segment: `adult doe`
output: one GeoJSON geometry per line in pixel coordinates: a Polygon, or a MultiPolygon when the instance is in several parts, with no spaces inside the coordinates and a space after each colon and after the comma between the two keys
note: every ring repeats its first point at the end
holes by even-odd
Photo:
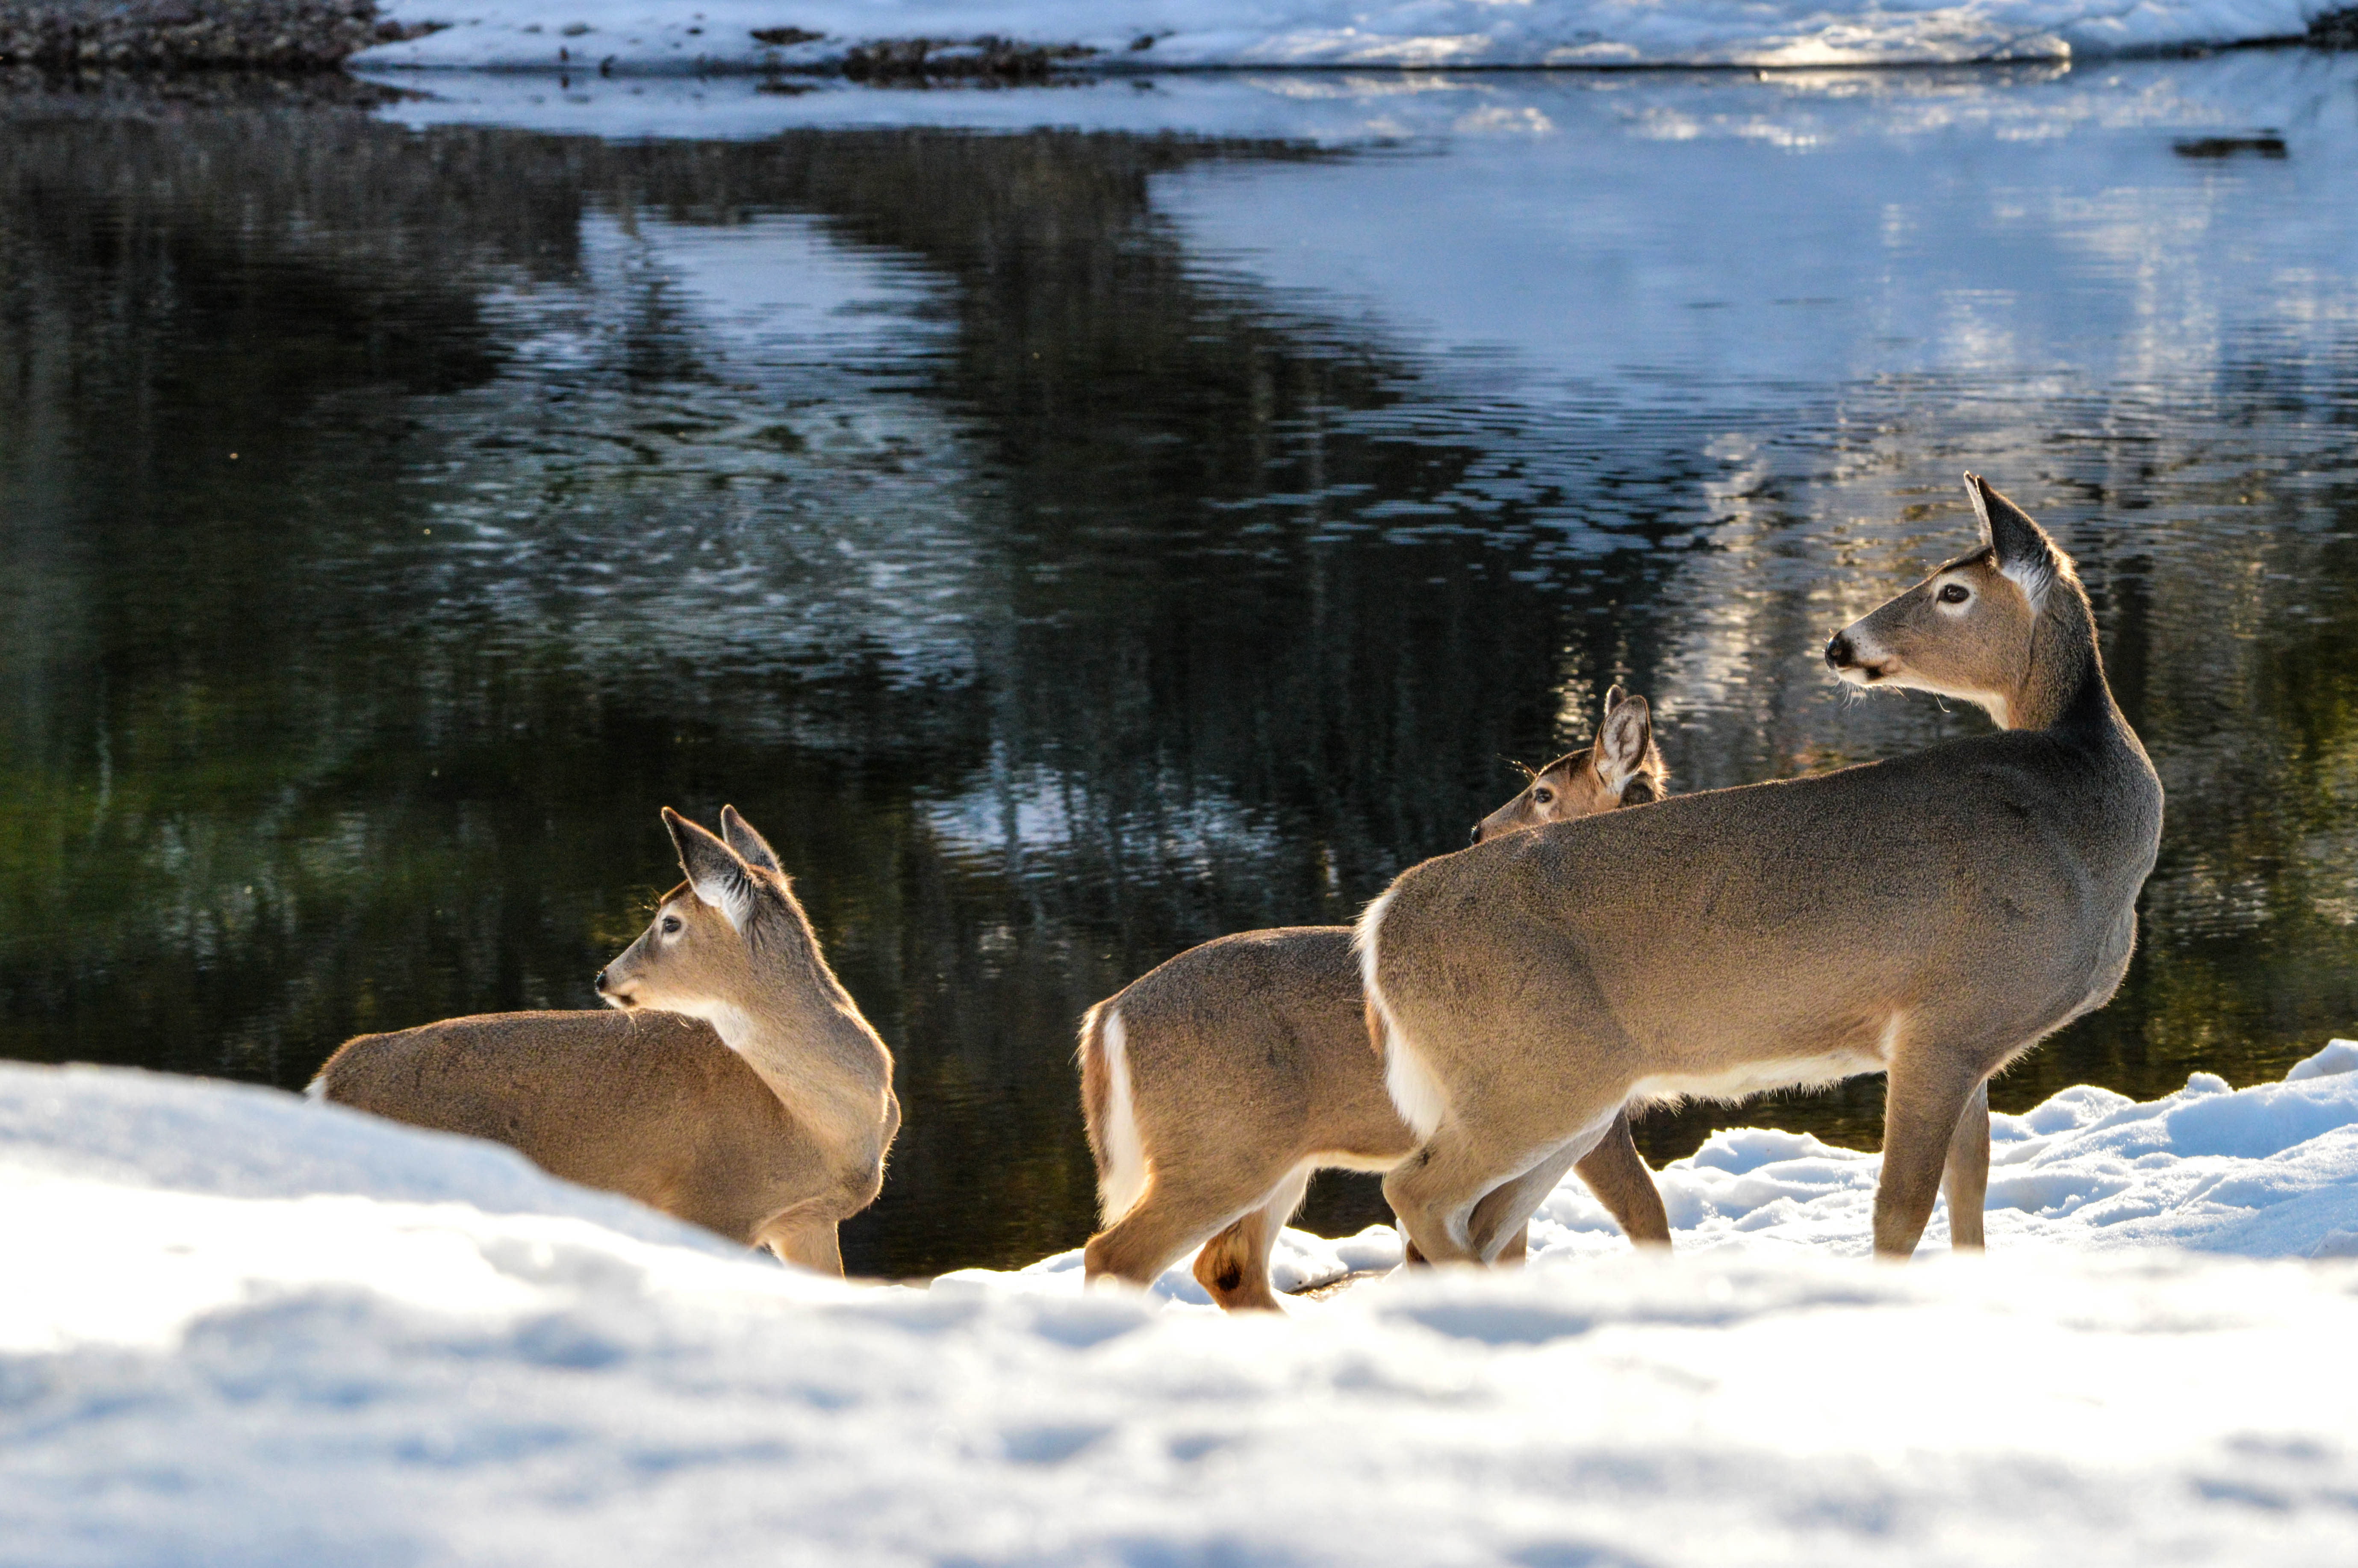
{"type": "Polygon", "coordinates": [[[2031,519],[1977,477],[1965,477],[1982,543],[1832,639],[1825,658],[1845,682],[1937,692],[1984,707],[2004,730],[1823,775],[1698,794],[1480,845],[1411,868],[1361,917],[1358,946],[1391,1098],[1422,1142],[1384,1187],[1413,1244],[1434,1261],[1494,1258],[1523,1214],[1482,1200],[1517,1174],[1595,1144],[1630,1103],[1690,1097],[1724,1099],[1880,1070],[1888,1075],[1883,1164],[1874,1211],[1874,1249],[1886,1257],[1912,1253],[1946,1176],[1954,1245],[1981,1246],[1988,1153],[1986,1079],[2050,1031],[2109,1000],[2129,963],[2137,892],[2154,863],[2163,815],[2160,783],[2105,683],[2090,605],[2070,560],[2031,519]]]}
{"type": "Polygon", "coordinates": [[[723,841],[667,808],[662,812],[687,880],[665,896],[646,930],[596,978],[597,991],[616,1011],[535,1011],[463,1018],[350,1040],[322,1066],[308,1093],[405,1122],[507,1142],[557,1177],[622,1194],[806,1268],[841,1275],[837,1225],[874,1200],[900,1118],[890,1053],[836,978],[773,849],[730,806],[722,808],[723,841]]]}
{"type": "MultiPolygon", "coordinates": [[[[1195,1276],[1225,1309],[1277,1308],[1267,1265],[1278,1231],[1299,1206],[1317,1169],[1388,1170],[1417,1144],[1385,1095],[1381,1062],[1370,1049],[1361,981],[1348,927],[1305,927],[1240,933],[1184,951],[1087,1013],[1079,1050],[1086,1119],[1098,1174],[1105,1228],[1087,1244],[1085,1271],[1147,1284],[1200,1243],[1195,1276]]],[[[1644,698],[1622,698],[1617,687],[1594,743],[1532,775],[1525,790],[1474,827],[1476,840],[1659,797],[1664,778],[1644,698]]],[[[1635,1241],[1668,1245],[1665,1211],[1623,1120],[1578,1169],[1635,1241]]],[[[1547,1188],[1563,1174],[1562,1165],[1543,1174],[1547,1188]]]]}

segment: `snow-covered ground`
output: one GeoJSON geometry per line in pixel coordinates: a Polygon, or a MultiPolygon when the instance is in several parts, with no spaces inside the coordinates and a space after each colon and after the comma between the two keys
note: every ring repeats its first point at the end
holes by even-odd
{"type": "Polygon", "coordinates": [[[543,70],[707,70],[818,65],[840,60],[852,49],[886,40],[1003,38],[1029,46],[1088,49],[1087,66],[1112,69],[1714,65],[1812,67],[2063,58],[2300,36],[2315,16],[2344,8],[2344,0],[1859,0],[1843,5],[1811,0],[379,0],[378,14],[406,25],[442,24],[441,31],[363,51],[362,65],[543,70]]]}
{"type": "MultiPolygon", "coordinates": [[[[2205,1076],[2150,1105],[2082,1087],[1998,1125],[1989,1257],[1893,1269],[1861,1262],[1875,1160],[1780,1133],[1729,1132],[1662,1174],[1684,1257],[1629,1257],[1576,1190],[1550,1203],[1526,1273],[1399,1277],[1249,1322],[1122,1292],[1081,1292],[1069,1255],[1020,1274],[952,1274],[927,1290],[839,1285],[773,1268],[620,1201],[555,1184],[498,1148],[409,1130],[265,1090],[107,1070],[0,1066],[0,1561],[31,1564],[412,1563],[2349,1563],[2358,1537],[2358,1044],[2336,1043],[2277,1084],[2234,1091],[2205,1076]]],[[[1374,1234],[1338,1247],[1290,1237],[1295,1270],[1380,1262],[1374,1234]]]]}

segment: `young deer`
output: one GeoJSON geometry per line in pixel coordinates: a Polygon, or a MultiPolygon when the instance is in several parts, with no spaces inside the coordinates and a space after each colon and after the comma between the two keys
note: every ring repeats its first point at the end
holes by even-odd
{"type": "Polygon", "coordinates": [[[647,929],[595,979],[599,995],[619,1011],[538,1011],[463,1018],[350,1040],[321,1067],[308,1093],[408,1123],[506,1142],[557,1176],[631,1197],[806,1268],[841,1275],[837,1225],[874,1200],[900,1118],[890,1053],[832,973],[773,849],[730,806],[722,808],[724,841],[666,808],[662,812],[687,880],[665,896],[647,929]]]}
{"type": "MultiPolygon", "coordinates": [[[[1267,1263],[1278,1232],[1300,1205],[1313,1172],[1322,1168],[1386,1171],[1417,1143],[1385,1096],[1381,1062],[1370,1049],[1360,977],[1347,926],[1244,932],[1184,951],[1087,1012],[1079,1049],[1085,1113],[1107,1227],[1087,1242],[1085,1271],[1147,1284],[1200,1243],[1195,1275],[1224,1309],[1277,1308],[1267,1263]]],[[[1473,830],[1476,841],[1660,796],[1664,778],[1646,703],[1615,690],[1593,747],[1556,761],[1473,830]]],[[[1635,1241],[1668,1245],[1663,1206],[1623,1119],[1578,1170],[1635,1241]]]]}
{"type": "Polygon", "coordinates": [[[1882,1070],[1889,1082],[1873,1246],[1884,1257],[1911,1254],[1946,1179],[1955,1245],[1979,1247],[1988,1156],[1986,1079],[2048,1033],[2109,1000],[2129,963],[2137,893],[2155,860],[2163,813],[2160,783],[2104,682],[2092,611],[2071,561],[2030,518],[1974,475],[1966,477],[1983,543],[1832,639],[1826,660],[1849,683],[1932,691],[1982,705],[2006,729],[1892,760],[1795,780],[1709,792],[1476,846],[1410,869],[1362,916],[1357,941],[1391,1098],[1422,1142],[1384,1184],[1412,1241],[1435,1261],[1495,1258],[1528,1210],[1484,1196],[1537,1166],[1589,1150],[1631,1103],[1691,1097],[1726,1099],[1882,1070]]]}

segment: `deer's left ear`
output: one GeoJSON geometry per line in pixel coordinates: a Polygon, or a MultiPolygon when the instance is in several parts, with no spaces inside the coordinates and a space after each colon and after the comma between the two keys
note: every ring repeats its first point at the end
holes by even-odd
{"type": "Polygon", "coordinates": [[[1609,792],[1617,796],[1632,776],[1644,767],[1651,741],[1650,705],[1642,696],[1624,697],[1609,710],[1593,745],[1594,767],[1609,792]]]}
{"type": "Polygon", "coordinates": [[[2029,515],[1978,476],[1969,472],[1963,477],[1983,539],[1991,546],[1997,569],[2020,588],[2036,611],[2058,575],[2064,559],[2050,537],[2029,515]]]}

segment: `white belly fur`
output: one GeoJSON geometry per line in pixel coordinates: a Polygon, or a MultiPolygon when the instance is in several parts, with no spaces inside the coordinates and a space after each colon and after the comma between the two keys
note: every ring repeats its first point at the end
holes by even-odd
{"type": "Polygon", "coordinates": [[[1632,1086],[1631,1102],[1640,1104],[1693,1100],[1733,1102],[1777,1089],[1823,1087],[1858,1075],[1886,1070],[1886,1058],[1871,1049],[1851,1048],[1814,1056],[1740,1063],[1714,1073],[1648,1075],[1632,1086]]]}

